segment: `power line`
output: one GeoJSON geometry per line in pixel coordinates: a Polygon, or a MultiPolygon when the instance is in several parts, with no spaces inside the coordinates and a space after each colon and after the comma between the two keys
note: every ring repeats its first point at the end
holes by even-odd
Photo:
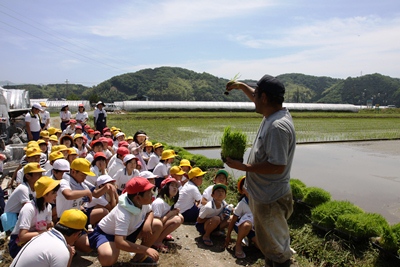
{"type": "MultiPolygon", "coordinates": [[[[80,48],[91,53],[95,50],[99,52],[103,56],[106,54],[92,47],[72,42],[65,38],[60,37],[48,31],[42,29],[24,21],[16,17],[5,12],[0,10],[0,12],[10,17],[31,27],[36,29],[57,39],[61,41],[80,48]]],[[[70,49],[65,48],[49,41],[37,36],[27,32],[15,26],[9,24],[5,22],[1,22],[7,25],[30,35],[41,40],[49,43],[59,48],[66,50],[71,53],[73,53],[106,66],[125,72],[129,72],[129,70],[125,70],[103,62],[81,54],[70,49]]],[[[23,17],[26,19],[26,16],[23,15],[1,4],[0,5],[3,7],[13,12],[14,13],[23,17]]],[[[27,18],[45,28],[48,27],[34,20],[27,18]]],[[[112,57],[107,56],[107,58],[110,58],[115,61],[116,60],[112,57]]],[[[124,63],[132,64],[128,62],[124,63]]]]}

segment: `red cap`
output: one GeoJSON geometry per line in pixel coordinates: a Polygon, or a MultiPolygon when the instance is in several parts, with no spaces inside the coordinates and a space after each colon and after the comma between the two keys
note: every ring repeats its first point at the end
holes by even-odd
{"type": "MultiPolygon", "coordinates": [[[[89,129],[86,131],[90,134],[94,134],[95,131],[93,129],[89,129]]],[[[85,126],[85,128],[86,128],[86,127],[85,126]]]]}
{"type": "MultiPolygon", "coordinates": [[[[125,141],[122,141],[118,143],[118,147],[128,147],[129,145],[129,143],[125,141]]],[[[107,139],[109,139],[108,137],[107,139]]]]}
{"type": "Polygon", "coordinates": [[[74,119],[72,119],[68,122],[71,124],[72,123],[76,124],[78,122],[74,119]]]}
{"type": "Polygon", "coordinates": [[[90,129],[91,128],[90,125],[87,124],[83,127],[86,129],[90,129]]]}
{"type": "Polygon", "coordinates": [[[102,158],[106,159],[106,155],[102,152],[97,152],[96,154],[95,152],[94,159],[95,160],[100,157],[104,157],[102,158]]]}
{"type": "Polygon", "coordinates": [[[97,131],[94,132],[95,136],[96,134],[100,134],[100,131],[95,130],[97,131]]]}
{"type": "Polygon", "coordinates": [[[130,153],[128,149],[129,148],[124,147],[120,147],[118,148],[116,153],[119,155],[125,156],[126,155],[130,153]]]}
{"type": "Polygon", "coordinates": [[[167,184],[172,182],[177,183],[179,182],[174,178],[170,177],[167,177],[167,178],[163,180],[161,184],[161,188],[165,186],[167,184]]]}
{"type": "Polygon", "coordinates": [[[91,148],[92,146],[92,149],[95,144],[100,142],[101,143],[99,140],[93,140],[90,144],[91,148]]]}
{"type": "Polygon", "coordinates": [[[107,127],[106,127],[102,130],[103,132],[104,133],[111,130],[107,127]]]}
{"type": "Polygon", "coordinates": [[[84,107],[84,105],[83,104],[79,104],[78,107],[84,107]]]}
{"type": "Polygon", "coordinates": [[[135,194],[147,191],[155,187],[155,185],[151,184],[148,180],[148,179],[141,177],[134,177],[126,184],[125,188],[122,193],[135,194]]]}
{"type": "Polygon", "coordinates": [[[76,125],[75,128],[78,129],[82,129],[82,126],[80,125],[76,125]]]}
{"type": "Polygon", "coordinates": [[[107,136],[111,136],[112,135],[111,132],[106,132],[102,135],[107,136]]]}
{"type": "Polygon", "coordinates": [[[108,142],[108,139],[110,138],[100,137],[98,140],[102,142],[108,142]]]}

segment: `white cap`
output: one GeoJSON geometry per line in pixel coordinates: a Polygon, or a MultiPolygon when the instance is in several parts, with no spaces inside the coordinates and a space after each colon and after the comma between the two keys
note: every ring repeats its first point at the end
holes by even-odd
{"type": "Polygon", "coordinates": [[[43,111],[43,109],[41,105],[37,103],[34,103],[32,106],[32,108],[35,108],[41,110],[39,111],[43,111]]]}
{"type": "Polygon", "coordinates": [[[137,159],[136,160],[138,159],[134,156],[136,155],[131,154],[128,154],[124,157],[123,162],[125,163],[133,159],[137,159]]]}
{"type": "Polygon", "coordinates": [[[113,182],[117,181],[113,179],[108,175],[102,175],[98,177],[96,183],[99,186],[105,184],[109,182],[113,182]]]}
{"type": "Polygon", "coordinates": [[[143,171],[142,173],[141,171],[139,176],[147,179],[155,178],[159,177],[158,176],[149,171],[143,171]]]}
{"type": "Polygon", "coordinates": [[[53,168],[54,170],[63,171],[70,171],[70,164],[67,160],[63,159],[57,159],[53,164],[53,168]]]}
{"type": "Polygon", "coordinates": [[[126,135],[122,132],[118,132],[120,133],[117,133],[115,137],[117,138],[121,136],[122,136],[126,135]]]}

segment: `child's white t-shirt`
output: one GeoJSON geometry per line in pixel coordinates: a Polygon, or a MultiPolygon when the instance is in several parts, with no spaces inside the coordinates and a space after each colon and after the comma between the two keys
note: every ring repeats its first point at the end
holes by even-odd
{"type": "Polygon", "coordinates": [[[90,208],[94,207],[98,205],[104,207],[108,204],[109,204],[109,203],[106,198],[105,195],[103,195],[98,198],[93,197],[91,202],[86,203],[85,206],[86,208],[90,208]]]}
{"type": "Polygon", "coordinates": [[[152,208],[154,216],[154,217],[161,218],[165,216],[171,209],[171,205],[170,207],[163,199],[159,197],[152,203],[152,208]]]}
{"type": "Polygon", "coordinates": [[[203,193],[202,197],[206,199],[207,201],[208,202],[212,200],[213,199],[212,196],[212,190],[214,185],[211,185],[207,187],[203,192],[203,193]]]}
{"type": "Polygon", "coordinates": [[[118,170],[116,174],[112,177],[116,182],[117,189],[123,191],[125,188],[126,183],[134,177],[141,175],[137,169],[134,169],[131,175],[128,174],[125,168],[118,170]]]}
{"type": "Polygon", "coordinates": [[[27,230],[30,232],[42,231],[47,229],[47,225],[52,222],[52,209],[51,205],[47,205],[44,211],[40,212],[37,209],[33,201],[25,204],[22,208],[19,215],[18,220],[12,232],[12,235],[19,234],[20,230],[23,229],[27,230]]]}
{"type": "Polygon", "coordinates": [[[110,213],[101,220],[98,225],[103,232],[107,234],[112,235],[128,236],[137,230],[145,220],[146,216],[151,210],[151,205],[143,205],[140,214],[134,215],[124,208],[119,204],[112,209],[110,213]]]}
{"type": "Polygon", "coordinates": [[[34,198],[36,197],[36,192],[32,192],[29,186],[25,183],[21,183],[12,193],[9,197],[8,201],[6,203],[5,207],[4,212],[17,213],[19,213],[22,208],[24,204],[29,202],[34,198]]]}
{"type": "Polygon", "coordinates": [[[216,206],[213,199],[212,201],[207,202],[207,204],[201,207],[199,212],[199,216],[198,217],[202,219],[211,218],[215,216],[217,216],[221,214],[223,210],[226,205],[225,201],[222,202],[220,208],[216,208],[216,206]]]}
{"type": "Polygon", "coordinates": [[[62,213],[66,210],[71,209],[76,209],[80,210],[81,206],[85,203],[84,201],[84,197],[79,198],[72,200],[67,200],[62,193],[64,190],[69,189],[73,191],[76,190],[84,190],[89,189],[87,185],[83,183],[79,183],[72,177],[68,174],[65,174],[69,176],[69,180],[62,178],[60,183],[60,187],[57,193],[56,202],[57,215],[59,219],[60,218],[62,213]]]}
{"type": "Polygon", "coordinates": [[[157,177],[163,178],[168,175],[168,169],[170,168],[170,164],[166,164],[161,162],[159,162],[156,166],[153,171],[153,174],[159,176],[157,177]]]}
{"type": "Polygon", "coordinates": [[[235,224],[238,226],[242,224],[242,223],[246,221],[250,221],[253,225],[254,224],[253,219],[253,215],[246,199],[244,198],[242,198],[237,205],[234,210],[233,214],[239,217],[239,221],[235,224]]]}
{"type": "Polygon", "coordinates": [[[156,153],[152,154],[149,158],[147,165],[147,169],[149,170],[153,170],[160,161],[160,157],[156,154],[154,154],[156,153]]]}
{"type": "Polygon", "coordinates": [[[179,192],[179,197],[178,201],[175,205],[175,207],[180,209],[180,213],[183,213],[193,207],[195,201],[201,201],[202,196],[198,188],[192,181],[188,181],[182,188],[179,192]]]}

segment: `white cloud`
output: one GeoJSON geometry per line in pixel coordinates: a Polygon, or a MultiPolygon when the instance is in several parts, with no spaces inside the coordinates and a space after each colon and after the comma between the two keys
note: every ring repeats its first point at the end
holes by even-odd
{"type": "Polygon", "coordinates": [[[105,36],[109,37],[114,36],[126,39],[131,38],[139,38],[151,36],[162,36],[172,34],[183,31],[191,31],[200,24],[204,27],[204,23],[210,23],[215,20],[226,18],[240,17],[240,16],[267,6],[272,6],[274,1],[261,0],[247,1],[236,0],[232,1],[226,0],[212,1],[214,0],[197,1],[173,0],[169,1],[151,2],[139,7],[135,4],[116,10],[116,18],[99,20],[98,25],[90,27],[91,32],[96,35],[105,36]]]}

